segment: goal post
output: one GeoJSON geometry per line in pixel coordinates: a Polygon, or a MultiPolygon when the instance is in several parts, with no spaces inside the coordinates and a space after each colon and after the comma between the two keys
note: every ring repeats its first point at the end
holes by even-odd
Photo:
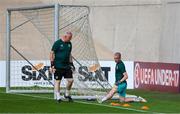
{"type": "Polygon", "coordinates": [[[7,10],[6,17],[6,92],[8,93],[10,89],[10,28],[11,30],[10,25],[10,15],[11,15],[9,10],[7,10]]]}
{"type": "MultiPolygon", "coordinates": [[[[73,49],[72,47],[73,62],[77,70],[73,73],[74,83],[72,89],[72,97],[77,98],[95,98],[95,96],[101,96],[105,94],[107,90],[111,89],[111,86],[105,77],[103,73],[96,54],[92,37],[89,21],[89,7],[85,6],[62,5],[56,4],[55,5],[35,6],[31,7],[13,8],[7,9],[7,30],[6,41],[7,45],[6,50],[6,90],[7,93],[52,93],[54,90],[54,79],[53,75],[49,70],[50,64],[49,57],[49,53],[54,42],[58,39],[68,31],[71,31],[73,34],[72,43],[73,49]]],[[[61,83],[61,95],[65,91],[66,81],[64,78],[61,83]]],[[[49,94],[48,97],[52,97],[54,96],[49,94]]]]}
{"type": "MultiPolygon", "coordinates": [[[[7,9],[7,22],[6,27],[7,31],[6,46],[6,69],[6,91],[7,93],[11,92],[18,93],[25,93],[38,92],[36,93],[43,92],[50,92],[47,90],[37,90],[25,89],[25,87],[23,87],[27,85],[23,85],[17,84],[20,82],[13,82],[16,78],[15,76],[19,77],[18,76],[22,73],[17,73],[15,74],[16,68],[16,64],[18,67],[18,64],[22,64],[24,63],[22,62],[27,62],[23,64],[30,64],[32,67],[35,65],[31,65],[32,63],[30,58],[26,58],[26,56],[22,50],[20,53],[19,49],[16,48],[16,42],[14,41],[18,40],[18,37],[26,37],[26,35],[22,33],[24,32],[22,28],[20,28],[27,25],[25,24],[32,23],[33,18],[27,18],[22,16],[21,12],[26,12],[38,10],[44,10],[48,9],[53,11],[57,7],[60,5],[43,5],[39,6],[27,7],[15,8],[11,8],[7,9]],[[14,77],[14,79],[13,80],[12,76],[15,75],[14,77]],[[22,18],[24,19],[20,20],[18,20],[22,18]],[[20,89],[17,89],[17,85],[18,87],[20,89]],[[15,42],[14,44],[11,42],[15,42]],[[20,57],[17,57],[18,55],[20,57]],[[13,63],[14,64],[14,68],[13,65],[13,63]],[[14,57],[15,55],[16,57],[14,57]],[[19,29],[21,30],[18,30],[19,29]],[[17,36],[18,35],[20,36],[17,36]]],[[[55,30],[58,26],[56,21],[60,21],[56,18],[56,19],[53,17],[57,17],[58,12],[54,13],[52,12],[51,16],[54,18],[54,25],[53,24],[51,25],[54,26],[54,30],[54,31],[52,30],[52,34],[51,33],[52,38],[54,38],[55,36],[55,34],[57,34],[56,37],[57,37],[58,30],[55,31],[55,30]]],[[[28,51],[34,51],[32,50],[34,49],[30,50],[28,51]]],[[[21,69],[17,69],[17,72],[19,70],[21,69]]],[[[22,42],[24,41],[20,42],[20,43],[24,43],[22,42]]],[[[18,47],[20,47],[20,44],[19,45],[18,47]]],[[[31,31],[30,29],[29,31],[31,31]]],[[[55,39],[51,39],[53,40],[55,39]]],[[[29,88],[31,88],[30,86],[29,88]]]]}

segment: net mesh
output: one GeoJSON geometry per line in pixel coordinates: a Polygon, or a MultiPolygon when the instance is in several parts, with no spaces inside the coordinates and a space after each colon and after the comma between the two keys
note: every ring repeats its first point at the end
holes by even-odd
{"type": "MultiPolygon", "coordinates": [[[[10,64],[10,92],[27,92],[31,93],[36,92],[53,92],[53,86],[54,80],[52,75],[49,70],[50,61],[49,60],[49,53],[54,42],[54,7],[50,8],[36,9],[16,11],[11,11],[11,51],[10,55],[11,59],[10,64]]],[[[88,7],[66,6],[60,6],[59,11],[59,29],[60,37],[66,33],[67,31],[71,31],[73,34],[72,44],[73,48],[72,47],[73,62],[77,70],[73,74],[74,82],[72,90],[72,95],[77,96],[87,96],[104,95],[107,89],[111,88],[104,75],[102,71],[95,51],[94,44],[92,38],[89,21],[89,11],[88,7]]],[[[64,89],[67,81],[63,79],[61,85],[63,91],[63,87],[64,89]]]]}

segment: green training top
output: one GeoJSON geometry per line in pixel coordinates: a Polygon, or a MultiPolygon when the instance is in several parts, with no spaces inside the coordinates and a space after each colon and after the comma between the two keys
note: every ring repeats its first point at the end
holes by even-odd
{"type": "Polygon", "coordinates": [[[55,68],[69,68],[70,58],[71,54],[72,46],[71,42],[64,42],[60,39],[56,41],[53,45],[51,50],[54,52],[55,56],[54,62],[55,64],[55,68]]]}
{"type": "MultiPolygon", "coordinates": [[[[121,61],[120,62],[116,64],[115,71],[115,82],[116,82],[120,81],[123,77],[124,75],[122,74],[126,72],[126,71],[124,63],[121,61]]],[[[126,82],[126,80],[124,81],[121,83],[126,82]]]]}

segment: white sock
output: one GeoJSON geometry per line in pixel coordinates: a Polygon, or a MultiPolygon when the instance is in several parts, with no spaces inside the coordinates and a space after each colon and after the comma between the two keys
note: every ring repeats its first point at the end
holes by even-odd
{"type": "Polygon", "coordinates": [[[139,102],[139,98],[137,96],[135,99],[134,97],[134,102],[139,102]]]}
{"type": "Polygon", "coordinates": [[[61,99],[60,92],[56,92],[56,98],[57,100],[61,99]]]}
{"type": "Polygon", "coordinates": [[[106,101],[107,99],[107,97],[103,97],[105,98],[102,98],[102,102],[106,101]]]}
{"type": "Polygon", "coordinates": [[[65,94],[66,96],[70,96],[70,90],[67,90],[66,88],[65,94]]]}

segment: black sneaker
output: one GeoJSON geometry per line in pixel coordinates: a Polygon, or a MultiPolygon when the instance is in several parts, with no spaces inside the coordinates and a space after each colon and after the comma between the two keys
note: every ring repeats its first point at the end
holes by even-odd
{"type": "Polygon", "coordinates": [[[71,96],[67,96],[64,94],[65,99],[68,99],[69,102],[73,102],[73,98],[72,100],[71,96]]]}

